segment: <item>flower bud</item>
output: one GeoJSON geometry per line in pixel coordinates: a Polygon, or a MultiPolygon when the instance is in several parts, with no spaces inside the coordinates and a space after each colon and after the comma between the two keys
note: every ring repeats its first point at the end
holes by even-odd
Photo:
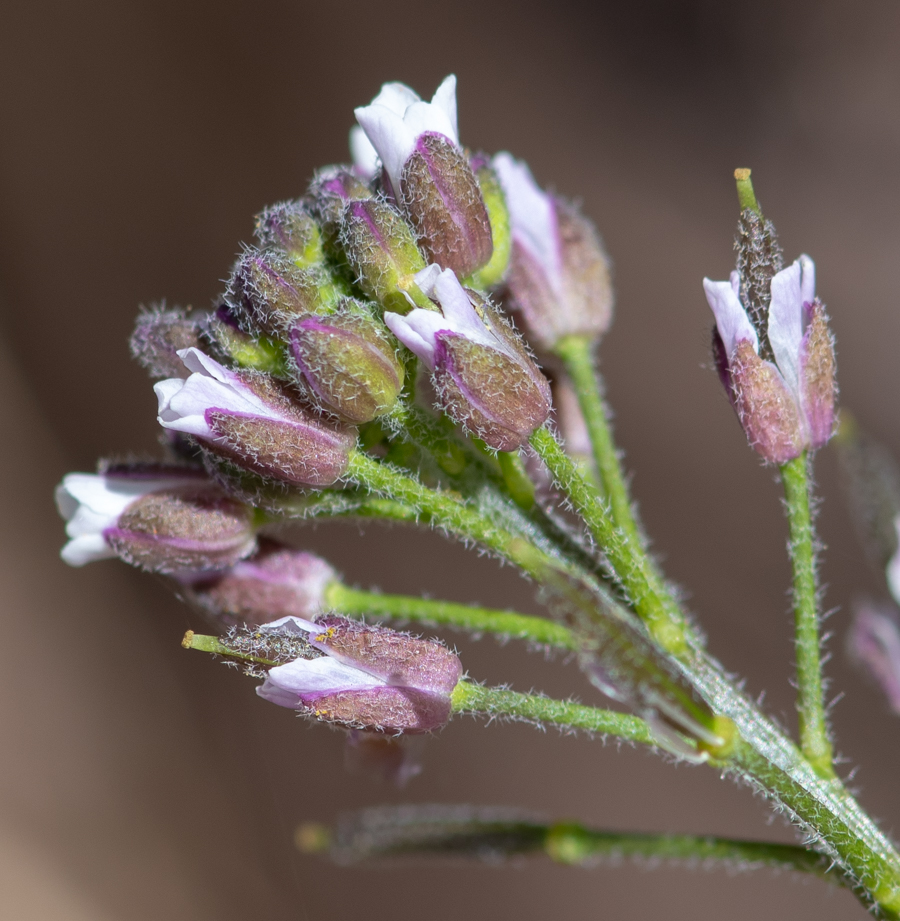
{"type": "Polygon", "coordinates": [[[384,319],[397,338],[420,357],[433,374],[433,382],[441,408],[455,421],[495,450],[512,451],[525,444],[533,431],[546,421],[551,405],[549,384],[534,363],[521,339],[502,317],[476,293],[463,288],[452,271],[431,266],[416,276],[419,287],[439,302],[442,311],[416,309],[406,316],[388,313],[384,319]]]}
{"type": "Polygon", "coordinates": [[[291,616],[312,619],[322,611],[327,585],[336,579],[336,573],[328,563],[318,556],[283,546],[272,541],[263,541],[255,556],[239,562],[226,571],[209,579],[193,580],[185,585],[185,595],[204,610],[214,622],[231,626],[240,623],[258,625],[291,616]]]}
{"type": "Polygon", "coordinates": [[[143,569],[164,573],[222,569],[234,564],[254,550],[256,543],[252,509],[230,498],[214,487],[197,468],[144,464],[107,465],[98,475],[73,473],[66,476],[55,494],[60,513],[68,522],[66,530],[70,540],[62,550],[62,558],[71,565],[80,566],[92,561],[116,556],[143,569]]]}
{"type": "Polygon", "coordinates": [[[289,201],[272,206],[264,210],[256,219],[256,236],[262,249],[280,251],[287,255],[299,268],[307,268],[323,264],[325,259],[321,233],[319,227],[314,219],[299,201],[289,201]]]}
{"type": "Polygon", "coordinates": [[[346,300],[333,314],[322,317],[308,317],[298,321],[291,327],[289,342],[298,373],[321,406],[356,424],[367,422],[390,411],[400,394],[404,378],[403,366],[397,358],[395,341],[382,321],[375,318],[362,303],[346,300]]]}
{"type": "Polygon", "coordinates": [[[480,155],[472,158],[471,165],[475,173],[487,211],[489,218],[493,243],[493,250],[490,260],[472,276],[473,286],[484,289],[498,285],[504,280],[509,265],[512,248],[512,238],[509,213],[504,192],[496,172],[486,157],[480,155]]]}
{"type": "Polygon", "coordinates": [[[186,376],[183,364],[177,354],[178,350],[200,345],[201,330],[199,324],[179,309],[167,310],[162,305],[139,314],[130,341],[131,355],[155,378],[186,376]]]}
{"type": "Polygon", "coordinates": [[[373,192],[359,177],[344,167],[334,166],[318,170],[310,186],[308,195],[311,209],[318,219],[326,238],[333,245],[338,238],[345,207],[348,202],[374,198],[373,192]]]}
{"type": "Polygon", "coordinates": [[[171,379],[158,383],[154,389],[160,402],[158,420],[163,427],[193,435],[208,449],[259,475],[297,485],[326,486],[338,479],[346,469],[356,437],[355,429],[326,420],[293,399],[286,388],[270,376],[252,371],[230,371],[197,349],[187,349],[180,354],[191,375],[186,381],[171,379]]]}
{"type": "Polygon", "coordinates": [[[400,213],[386,201],[371,199],[353,199],[345,205],[341,221],[340,244],[349,265],[356,275],[360,286],[366,295],[379,303],[384,309],[399,313],[407,313],[411,307],[430,305],[428,301],[415,285],[414,276],[426,266],[410,229],[400,213]]]}
{"type": "Polygon", "coordinates": [[[888,605],[879,605],[869,602],[854,604],[854,619],[848,638],[848,647],[851,655],[869,674],[883,691],[893,712],[900,716],[900,616],[896,607],[888,605]]]}
{"type": "MultiPolygon", "coordinates": [[[[288,376],[285,349],[281,343],[261,335],[252,335],[241,329],[232,309],[226,304],[221,304],[217,309],[206,321],[205,332],[207,337],[221,353],[237,366],[267,373],[283,378],[288,376]]],[[[186,369],[181,359],[176,356],[181,366],[181,374],[175,376],[186,376],[186,369]]]]}
{"type": "Polygon", "coordinates": [[[504,152],[494,157],[493,164],[506,195],[513,243],[507,279],[512,308],[521,315],[527,340],[539,349],[551,352],[562,337],[573,335],[596,341],[605,333],[611,323],[613,298],[608,258],[594,226],[572,204],[557,196],[545,193],[536,184],[527,166],[504,152]]]}
{"type": "Polygon", "coordinates": [[[315,269],[300,269],[288,256],[274,252],[262,252],[249,248],[240,258],[232,274],[225,298],[240,326],[248,333],[260,332],[278,339],[297,317],[327,312],[333,294],[327,277],[323,271],[315,269]]]}
{"type": "Polygon", "coordinates": [[[294,709],[323,721],[351,728],[396,734],[428,732],[441,727],[449,718],[451,711],[451,694],[463,674],[459,658],[438,641],[420,639],[385,627],[365,624],[334,615],[324,615],[312,623],[292,616],[265,626],[265,632],[279,631],[305,637],[311,648],[323,655],[315,658],[301,657],[270,669],[262,686],[256,689],[259,696],[274,703],[294,709]]]}
{"type": "Polygon", "coordinates": [[[450,75],[441,84],[430,103],[425,103],[408,87],[397,83],[385,84],[371,105],[356,109],[357,119],[381,159],[393,196],[402,207],[416,231],[420,243],[433,262],[465,278],[487,264],[492,254],[491,225],[478,182],[459,143],[456,114],[456,78],[450,75]]]}
{"type": "Polygon", "coordinates": [[[716,318],[713,350],[719,373],[751,445],[766,461],[782,465],[807,450],[822,447],[834,432],[836,395],[834,345],[822,303],[815,297],[815,267],[809,256],[802,256],[787,268],[774,271],[773,258],[763,265],[765,253],[776,252],[771,241],[755,262],[741,256],[739,263],[748,262],[747,279],[736,270],[729,281],[713,282],[704,278],[705,293],[716,318]]]}

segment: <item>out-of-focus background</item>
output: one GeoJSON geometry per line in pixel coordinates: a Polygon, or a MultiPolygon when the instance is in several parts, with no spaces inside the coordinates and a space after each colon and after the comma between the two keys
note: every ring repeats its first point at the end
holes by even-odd
{"type": "MultiPolygon", "coordinates": [[[[263,205],[300,194],[317,165],[344,160],[353,107],[368,102],[384,80],[401,79],[429,96],[446,73],[457,73],[463,143],[527,158],[540,182],[582,200],[613,256],[618,296],[616,322],[602,349],[602,366],[644,521],[670,574],[687,588],[715,652],[786,725],[794,727],[784,527],[775,477],[751,453],[708,364],[709,314],[699,280],[728,277],[737,209],[731,171],[751,166],[761,200],[779,228],[788,258],[811,253],[837,335],[842,399],[867,427],[900,453],[900,321],[896,289],[900,192],[900,8],[890,0],[762,0],[751,5],[704,0],[355,3],[55,2],[8,5],[0,32],[0,412],[2,416],[2,661],[0,682],[0,915],[19,921],[68,919],[330,919],[571,918],[862,918],[848,893],[795,877],[626,866],[579,870],[534,861],[511,867],[423,864],[381,870],[336,868],[293,849],[292,834],[299,821],[329,821],[344,809],[390,802],[469,802],[518,806],[615,829],[732,834],[791,841],[794,834],[760,800],[705,768],[674,767],[646,752],[461,719],[425,745],[423,773],[401,792],[345,771],[342,737],[255,698],[252,681],[178,645],[197,619],[153,579],[113,561],[70,570],[57,559],[64,532],[50,499],[66,470],[91,470],[98,456],[156,450],[154,394],[125,346],[137,307],[166,297],[171,304],[209,306],[263,205]]],[[[826,450],[817,463],[828,594],[832,689],[844,695],[832,712],[838,743],[864,804],[891,831],[900,821],[897,767],[900,722],[847,660],[842,647],[853,596],[882,589],[862,560],[839,495],[835,458],[826,450]]],[[[301,536],[358,584],[537,611],[530,587],[515,575],[438,538],[345,525],[320,527],[301,536]]],[[[573,666],[553,665],[516,647],[456,639],[472,677],[601,701],[573,666]]]]}

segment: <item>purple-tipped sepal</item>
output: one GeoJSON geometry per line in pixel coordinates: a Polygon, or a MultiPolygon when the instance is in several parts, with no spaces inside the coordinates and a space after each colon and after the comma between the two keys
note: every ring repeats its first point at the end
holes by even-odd
{"type": "Polygon", "coordinates": [[[214,571],[230,567],[255,550],[256,538],[252,509],[232,499],[215,487],[198,468],[149,464],[108,465],[98,474],[69,473],[55,492],[59,512],[66,520],[69,539],[60,556],[73,567],[115,556],[143,569],[168,574],[214,571]]]}
{"type": "Polygon", "coordinates": [[[397,356],[396,342],[382,321],[376,318],[366,306],[347,299],[332,314],[322,317],[308,317],[298,321],[291,327],[289,341],[297,375],[320,406],[355,424],[365,423],[390,411],[400,394],[404,378],[403,367],[397,356]]]}
{"type": "Polygon", "coordinates": [[[365,624],[335,615],[324,615],[314,623],[296,618],[286,618],[268,625],[265,629],[305,635],[311,646],[324,655],[314,658],[300,658],[270,669],[264,683],[256,692],[263,698],[320,720],[349,728],[394,734],[431,732],[445,725],[451,713],[451,694],[463,674],[460,659],[440,642],[422,639],[384,627],[365,624]]]}
{"type": "Polygon", "coordinates": [[[392,332],[432,370],[432,380],[441,408],[455,421],[495,450],[512,451],[525,444],[534,430],[546,421],[551,407],[550,388],[521,339],[504,318],[476,293],[462,287],[452,271],[431,266],[417,276],[419,287],[440,304],[441,312],[417,309],[406,316],[386,313],[385,320],[392,332]]]}
{"type": "Polygon", "coordinates": [[[522,318],[526,338],[538,349],[551,352],[564,336],[582,336],[596,342],[607,331],[612,319],[613,296],[608,258],[594,225],[568,201],[539,189],[526,165],[504,152],[494,157],[493,164],[505,192],[512,238],[512,252],[506,280],[511,306],[522,318]]]}
{"type": "Polygon", "coordinates": [[[187,349],[180,355],[191,373],[187,380],[171,379],[156,384],[154,389],[159,401],[158,421],[165,428],[192,435],[206,448],[261,476],[296,485],[325,486],[332,484],[345,472],[356,440],[355,428],[327,419],[294,399],[289,389],[272,377],[261,372],[229,370],[197,349],[187,349]]]}
{"type": "Polygon", "coordinates": [[[349,169],[339,166],[331,166],[319,170],[315,175],[308,191],[309,208],[316,216],[328,243],[333,246],[336,242],[340,231],[345,206],[348,202],[371,199],[375,197],[368,185],[349,169]]]}
{"type": "Polygon", "coordinates": [[[141,312],[138,316],[130,341],[131,354],[155,379],[186,376],[186,371],[177,351],[201,344],[201,327],[195,318],[187,315],[182,309],[165,309],[164,305],[141,312]]]}
{"type": "Polygon", "coordinates": [[[733,272],[729,281],[713,282],[704,278],[705,293],[716,319],[717,335],[714,339],[714,355],[719,373],[751,445],[766,461],[780,465],[800,455],[805,450],[823,447],[834,431],[836,394],[834,344],[822,303],[815,297],[815,269],[812,260],[803,255],[789,267],[772,274],[767,302],[742,301],[742,279],[738,272],[733,272]]]}
{"type": "Polygon", "coordinates": [[[449,76],[441,84],[430,103],[424,102],[410,88],[398,83],[386,84],[370,105],[356,109],[356,116],[383,165],[390,190],[415,229],[419,242],[432,262],[455,271],[461,277],[467,277],[490,262],[493,249],[491,224],[478,181],[459,142],[456,114],[455,77],[449,76]]]}
{"type": "Polygon", "coordinates": [[[886,604],[881,605],[866,601],[854,604],[854,618],[848,638],[848,646],[851,656],[860,664],[883,691],[893,712],[900,716],[900,612],[895,606],[886,604]]]}
{"type": "Polygon", "coordinates": [[[333,295],[330,280],[322,268],[301,268],[285,253],[273,251],[262,252],[251,248],[244,252],[233,269],[225,297],[233,315],[245,331],[252,334],[261,333],[271,337],[279,338],[296,318],[326,312],[333,295]]]}
{"type": "Polygon", "coordinates": [[[311,619],[320,614],[325,604],[325,595],[328,585],[337,579],[334,569],[321,557],[269,541],[261,541],[258,552],[249,558],[238,562],[229,569],[210,578],[198,577],[185,580],[184,593],[217,624],[231,626],[238,624],[260,625],[287,617],[311,619]]]}

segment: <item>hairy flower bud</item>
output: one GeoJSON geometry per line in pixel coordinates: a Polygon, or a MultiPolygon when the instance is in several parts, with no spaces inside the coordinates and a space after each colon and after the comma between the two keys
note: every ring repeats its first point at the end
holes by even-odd
{"type": "Polygon", "coordinates": [[[507,284],[511,298],[511,307],[521,315],[527,339],[537,348],[551,352],[562,337],[573,335],[599,340],[611,324],[613,299],[608,258],[593,224],[570,203],[559,197],[545,193],[536,184],[527,166],[504,152],[494,157],[493,163],[506,195],[513,242],[507,284]]]}
{"type": "Polygon", "coordinates": [[[192,374],[186,381],[172,379],[160,382],[154,388],[159,401],[158,420],[163,427],[193,435],[207,448],[260,475],[298,485],[329,486],[345,472],[356,437],[354,429],[324,419],[310,409],[299,404],[279,382],[263,373],[249,371],[230,371],[197,349],[187,349],[180,355],[192,374]]]}
{"type": "Polygon", "coordinates": [[[551,401],[549,385],[528,353],[524,344],[505,319],[475,293],[463,288],[452,271],[431,266],[416,277],[419,287],[439,302],[442,311],[416,309],[406,316],[387,313],[384,320],[397,338],[420,357],[433,374],[433,382],[441,408],[455,421],[496,450],[511,451],[525,444],[534,430],[544,423],[549,414],[551,401]]]}
{"type": "MultiPolygon", "coordinates": [[[[260,371],[284,378],[288,376],[285,349],[282,343],[258,334],[252,335],[244,331],[237,320],[231,307],[226,304],[222,304],[207,318],[204,330],[207,338],[221,354],[239,367],[260,371]]],[[[182,368],[182,376],[186,376],[186,369],[180,357],[176,356],[182,368]]]]}
{"type": "Polygon", "coordinates": [[[327,585],[336,579],[336,573],[325,560],[312,554],[289,548],[271,541],[261,541],[259,550],[253,557],[239,562],[226,571],[208,578],[186,582],[184,590],[187,597],[207,613],[215,623],[230,625],[243,623],[258,625],[291,616],[312,619],[322,611],[327,585]]]}
{"type": "Polygon", "coordinates": [[[386,201],[373,199],[355,199],[346,203],[342,214],[340,244],[349,266],[356,274],[359,285],[367,296],[378,302],[384,309],[403,314],[414,306],[427,306],[429,302],[415,285],[414,276],[426,266],[410,229],[400,213],[386,201]]]}
{"type": "Polygon", "coordinates": [[[66,530],[71,541],[62,549],[62,558],[71,565],[80,566],[92,561],[117,556],[132,564],[151,571],[166,573],[215,570],[231,566],[254,550],[256,542],[252,510],[217,490],[197,468],[144,464],[107,465],[98,475],[73,473],[66,476],[55,494],[59,511],[68,523],[66,530]]]}
{"type": "Polygon", "coordinates": [[[337,241],[346,204],[351,201],[367,200],[375,197],[368,185],[346,167],[332,166],[319,170],[315,175],[308,191],[309,206],[318,219],[327,240],[332,245],[337,241]]]}
{"type": "Polygon", "coordinates": [[[472,158],[470,162],[479,185],[489,218],[493,243],[493,250],[490,260],[472,276],[472,283],[477,287],[484,289],[498,285],[504,280],[509,266],[512,248],[512,237],[509,212],[504,191],[496,171],[491,165],[487,157],[479,155],[472,158]]]}
{"type": "Polygon", "coordinates": [[[250,334],[260,332],[275,338],[280,337],[296,318],[326,312],[333,297],[333,292],[327,275],[321,269],[301,269],[286,255],[270,251],[265,253],[249,248],[241,257],[233,270],[226,295],[226,301],[243,329],[250,334]]]}
{"type": "Polygon", "coordinates": [[[815,297],[815,267],[809,256],[802,256],[789,267],[764,276],[771,279],[766,297],[761,300],[762,283],[755,277],[770,267],[753,264],[754,278],[749,286],[736,270],[728,282],[714,282],[704,278],[704,289],[716,319],[713,349],[719,373],[751,445],[768,462],[782,464],[800,455],[805,449],[822,447],[833,434],[835,416],[834,345],[822,303],[815,297]],[[741,300],[741,291],[748,290],[751,300],[741,300]]]}
{"type": "Polygon", "coordinates": [[[434,263],[453,270],[461,277],[467,277],[490,261],[493,247],[491,225],[478,182],[459,143],[456,114],[456,78],[450,75],[441,84],[430,103],[425,103],[410,88],[398,83],[385,84],[371,105],[356,109],[357,119],[382,161],[392,193],[414,226],[420,243],[434,263]]]}
{"type": "Polygon", "coordinates": [[[168,310],[161,306],[139,313],[130,341],[130,348],[133,357],[155,378],[186,376],[183,364],[177,354],[178,350],[200,345],[201,329],[199,323],[180,309],[168,310]]]}
{"type": "Polygon", "coordinates": [[[463,674],[459,658],[438,641],[420,639],[385,627],[365,624],[334,615],[324,615],[311,622],[291,616],[265,626],[267,632],[279,631],[304,637],[319,657],[304,656],[270,669],[257,693],[266,700],[301,712],[321,720],[350,728],[395,734],[428,732],[444,725],[451,713],[451,694],[463,674]]]}
{"type": "Polygon", "coordinates": [[[256,236],[262,250],[274,250],[284,252],[299,268],[308,268],[325,263],[322,238],[318,224],[299,201],[288,201],[266,208],[256,219],[256,236]]]}
{"type": "Polygon", "coordinates": [[[391,410],[400,394],[404,378],[403,366],[397,358],[395,341],[381,320],[375,318],[366,305],[346,299],[331,316],[308,317],[298,321],[291,327],[289,338],[290,348],[299,376],[306,384],[319,404],[353,423],[365,423],[391,410]]]}

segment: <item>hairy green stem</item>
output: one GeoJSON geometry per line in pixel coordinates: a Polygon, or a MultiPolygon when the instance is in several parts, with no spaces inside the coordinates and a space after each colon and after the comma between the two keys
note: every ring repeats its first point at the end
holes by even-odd
{"type": "Polygon", "coordinates": [[[503,688],[486,687],[467,681],[460,681],[452,695],[453,712],[485,715],[494,718],[505,718],[528,722],[543,727],[554,725],[562,729],[579,730],[597,734],[612,735],[625,740],[650,745],[657,743],[645,720],[631,715],[537,695],[520,693],[503,688]]]}
{"type": "Polygon", "coordinates": [[[530,443],[583,518],[591,534],[602,550],[635,610],[644,621],[656,641],[667,650],[677,656],[685,655],[689,645],[689,631],[679,607],[638,541],[621,530],[606,512],[589,483],[549,429],[545,427],[534,431],[530,443]]]}
{"type": "Polygon", "coordinates": [[[614,522],[626,534],[636,547],[643,547],[644,541],[633,513],[628,490],[608,421],[600,384],[594,365],[594,343],[588,336],[571,335],[563,338],[557,343],[555,350],[572,381],[590,438],[594,458],[614,522]]]}
{"type": "Polygon", "coordinates": [[[824,704],[819,629],[819,610],[815,552],[815,540],[810,509],[810,487],[806,452],[781,467],[790,536],[790,553],[793,570],[793,602],[795,619],[796,669],[798,692],[798,711],[800,746],[807,759],[820,776],[827,779],[834,777],[832,745],[829,736],[824,704]]]}
{"type": "Polygon", "coordinates": [[[464,604],[407,596],[385,594],[355,589],[334,581],[325,591],[325,603],[340,612],[351,615],[368,615],[432,625],[449,626],[475,633],[489,633],[508,638],[518,639],[571,651],[577,649],[578,644],[572,632],[562,625],[544,618],[464,604]]]}

